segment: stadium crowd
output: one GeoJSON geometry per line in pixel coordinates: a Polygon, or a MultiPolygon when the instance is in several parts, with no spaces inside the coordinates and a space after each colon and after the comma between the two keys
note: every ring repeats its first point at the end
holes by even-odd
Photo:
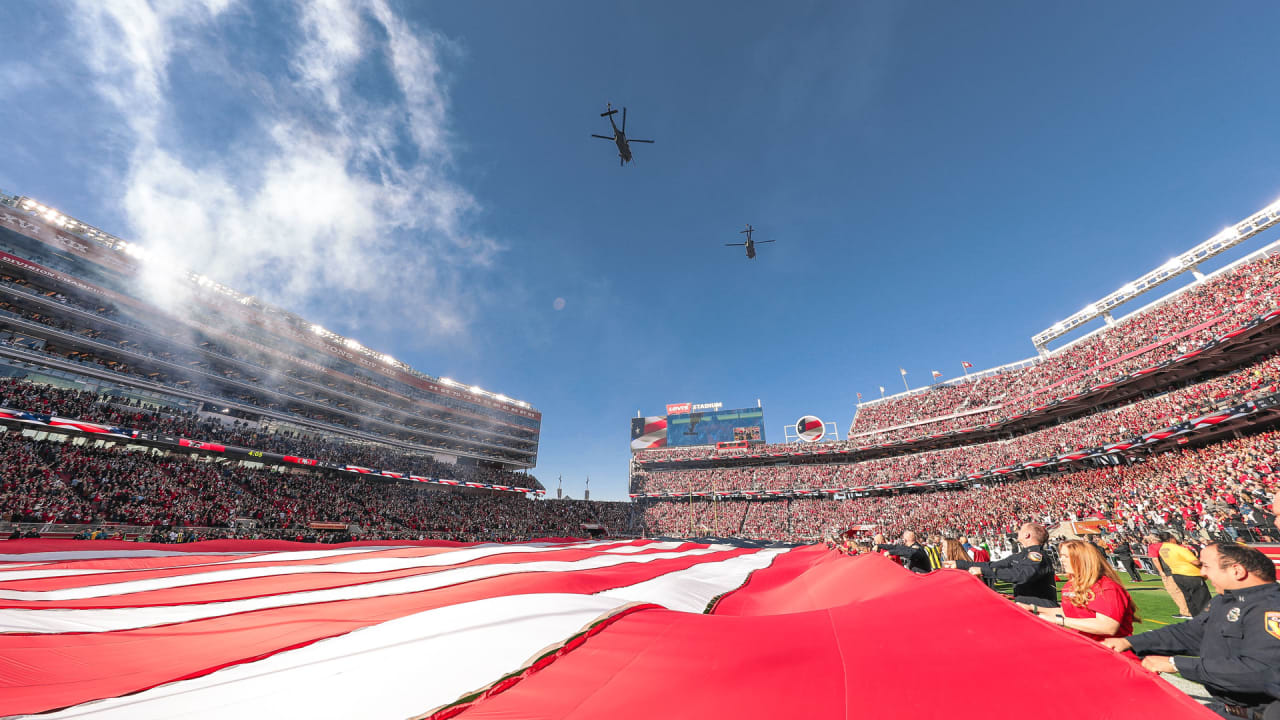
{"type": "MultiPolygon", "coordinates": [[[[1234,371],[1202,382],[1189,385],[1049,429],[1072,428],[1061,440],[1062,451],[1096,446],[1116,439],[1115,432],[1143,433],[1169,426],[1242,401],[1280,392],[1280,353],[1274,353],[1234,371]],[[1081,430],[1089,427],[1091,418],[1095,418],[1093,430],[1081,430]]],[[[649,449],[637,452],[635,457],[644,463],[719,459],[747,454],[808,454],[855,451],[875,446],[863,440],[816,444],[780,444],[758,445],[745,449],[719,450],[706,446],[649,449]]],[[[1033,452],[1017,459],[1026,459],[1035,456],[1033,452]]],[[[1036,446],[1045,446],[1038,440],[1036,446]]]]}
{"type": "Polygon", "coordinates": [[[0,434],[0,520],[18,523],[115,524],[166,527],[239,528],[258,536],[308,529],[314,522],[351,524],[363,538],[426,537],[462,540],[517,540],[535,537],[583,536],[583,524],[601,524],[619,534],[631,528],[631,504],[565,500],[533,501],[513,493],[467,493],[431,488],[418,483],[396,482],[310,471],[286,473],[199,461],[183,456],[33,440],[13,431],[0,434]]]}
{"type": "Polygon", "coordinates": [[[439,462],[429,456],[374,443],[350,441],[338,436],[304,436],[290,432],[263,431],[246,421],[230,419],[230,423],[173,407],[143,408],[138,401],[128,401],[94,392],[60,388],[9,378],[0,381],[0,406],[37,413],[52,414],[81,421],[109,425],[270,452],[293,455],[328,462],[389,470],[439,479],[450,479],[542,489],[536,478],[530,475],[480,467],[439,462]]]}
{"type": "MultiPolygon", "coordinates": [[[[1280,391],[1280,352],[1228,374],[1121,407],[1007,440],[853,463],[823,465],[807,464],[674,470],[638,469],[633,472],[633,492],[644,493],[853,487],[909,480],[955,478],[1031,460],[1101,446],[1171,426],[1227,406],[1280,391]]],[[[682,457],[689,459],[704,458],[715,451],[703,449],[682,457]]],[[[796,446],[776,446],[776,451],[789,450],[796,446]]],[[[664,460],[682,456],[662,455],[664,460]]]]}
{"type": "Polygon", "coordinates": [[[1137,534],[1170,529],[1204,539],[1239,536],[1242,528],[1266,528],[1272,523],[1266,505],[1279,488],[1276,471],[1280,466],[1280,432],[1269,432],[1195,449],[1148,456],[1142,463],[1039,476],[1029,479],[943,491],[861,497],[840,501],[825,499],[758,500],[646,500],[643,517],[645,532],[658,535],[688,534],[690,528],[708,528],[713,534],[809,542],[855,526],[874,526],[889,536],[906,531],[984,537],[995,545],[1007,545],[1007,538],[1027,517],[1052,526],[1062,521],[1105,520],[1117,530],[1137,534]]]}
{"type": "Polygon", "coordinates": [[[980,413],[955,420],[959,427],[983,424],[1033,408],[1055,398],[1068,396],[1097,384],[1184,354],[1216,338],[1226,329],[1277,307],[1277,294],[1280,277],[1280,255],[1254,260],[1193,286],[1159,304],[1057,350],[1040,362],[964,382],[942,385],[862,405],[856,414],[851,434],[858,436],[873,431],[911,425],[898,431],[865,436],[878,442],[957,428],[925,421],[967,411],[984,410],[980,413]]]}

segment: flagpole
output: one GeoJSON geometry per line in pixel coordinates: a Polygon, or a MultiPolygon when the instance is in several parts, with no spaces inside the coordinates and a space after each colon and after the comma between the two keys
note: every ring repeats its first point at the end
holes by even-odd
{"type": "Polygon", "coordinates": [[[965,376],[968,377],[968,371],[967,373],[968,367],[966,361],[962,361],[962,370],[965,376]]]}
{"type": "Polygon", "coordinates": [[[904,383],[904,388],[909,392],[910,388],[907,382],[906,376],[907,374],[905,370],[900,368],[900,372],[904,383]]]}

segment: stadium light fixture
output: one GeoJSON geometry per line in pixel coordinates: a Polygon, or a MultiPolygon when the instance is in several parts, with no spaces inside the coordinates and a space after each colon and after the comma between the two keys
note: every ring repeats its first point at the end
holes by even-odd
{"type": "Polygon", "coordinates": [[[1235,226],[1231,226],[1224,229],[1214,237],[1214,240],[1219,241],[1230,241],[1236,239],[1239,235],[1239,234],[1235,226]]]}
{"type": "Polygon", "coordinates": [[[397,363],[396,359],[392,356],[388,354],[382,354],[381,358],[383,362],[393,365],[397,363]]]}
{"type": "Polygon", "coordinates": [[[1161,270],[1165,272],[1171,272],[1180,268],[1182,263],[1178,258],[1172,258],[1162,266],[1161,270]]]}
{"type": "Polygon", "coordinates": [[[470,386],[469,391],[475,394],[482,394],[484,393],[483,389],[478,386],[470,386]]]}
{"type": "Polygon", "coordinates": [[[1120,290],[1120,292],[1127,295],[1132,293],[1136,291],[1136,287],[1134,283],[1130,282],[1124,285],[1120,290]]]}
{"type": "Polygon", "coordinates": [[[317,324],[313,324],[311,327],[312,332],[318,335],[323,335],[327,334],[327,330],[326,330],[321,326],[317,324]]]}
{"type": "Polygon", "coordinates": [[[362,350],[363,346],[359,342],[354,339],[348,338],[343,341],[345,346],[351,349],[356,350],[362,350]]]}

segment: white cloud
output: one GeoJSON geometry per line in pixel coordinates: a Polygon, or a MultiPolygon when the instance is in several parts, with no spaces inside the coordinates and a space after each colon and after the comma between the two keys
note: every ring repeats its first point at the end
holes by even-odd
{"type": "MultiPolygon", "coordinates": [[[[372,324],[365,317],[380,317],[390,324],[411,323],[426,336],[463,334],[481,300],[469,276],[488,267],[502,248],[496,241],[471,229],[477,201],[449,176],[448,100],[440,59],[443,40],[396,15],[384,0],[307,0],[297,3],[298,22],[289,24],[288,67],[242,66],[222,48],[227,24],[261,8],[237,7],[228,0],[135,2],[82,0],[73,21],[97,93],[109,102],[126,128],[128,161],[117,195],[130,226],[126,236],[150,248],[166,266],[178,265],[296,310],[320,307],[369,310],[344,320],[349,327],[372,324]],[[201,88],[175,88],[172,76],[176,58],[190,64],[224,65],[201,81],[218,82],[217,95],[243,98],[236,121],[251,128],[214,152],[184,146],[183,107],[201,88]],[[374,68],[388,80],[377,93],[356,81],[374,68]],[[400,317],[387,317],[390,308],[407,308],[400,317]]],[[[315,319],[342,324],[344,319],[331,314],[315,319]]]]}

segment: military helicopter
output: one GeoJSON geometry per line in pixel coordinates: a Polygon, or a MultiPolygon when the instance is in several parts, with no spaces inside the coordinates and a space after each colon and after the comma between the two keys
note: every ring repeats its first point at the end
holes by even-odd
{"type": "Polygon", "coordinates": [[[755,244],[771,243],[776,241],[774,240],[756,241],[752,239],[752,233],[754,229],[749,223],[746,227],[740,234],[746,234],[746,242],[742,243],[726,243],[725,246],[744,246],[746,249],[746,257],[749,259],[754,259],[756,255],[755,248],[755,244]]]}
{"type": "Polygon", "coordinates": [[[634,142],[647,143],[653,144],[654,140],[628,139],[625,134],[626,118],[626,108],[621,109],[623,114],[621,130],[614,122],[612,116],[618,112],[609,103],[606,112],[601,113],[601,117],[608,117],[614,133],[613,137],[593,134],[592,137],[614,141],[617,146],[620,159],[620,166],[632,160],[632,153],[628,143],[634,142]]]}

